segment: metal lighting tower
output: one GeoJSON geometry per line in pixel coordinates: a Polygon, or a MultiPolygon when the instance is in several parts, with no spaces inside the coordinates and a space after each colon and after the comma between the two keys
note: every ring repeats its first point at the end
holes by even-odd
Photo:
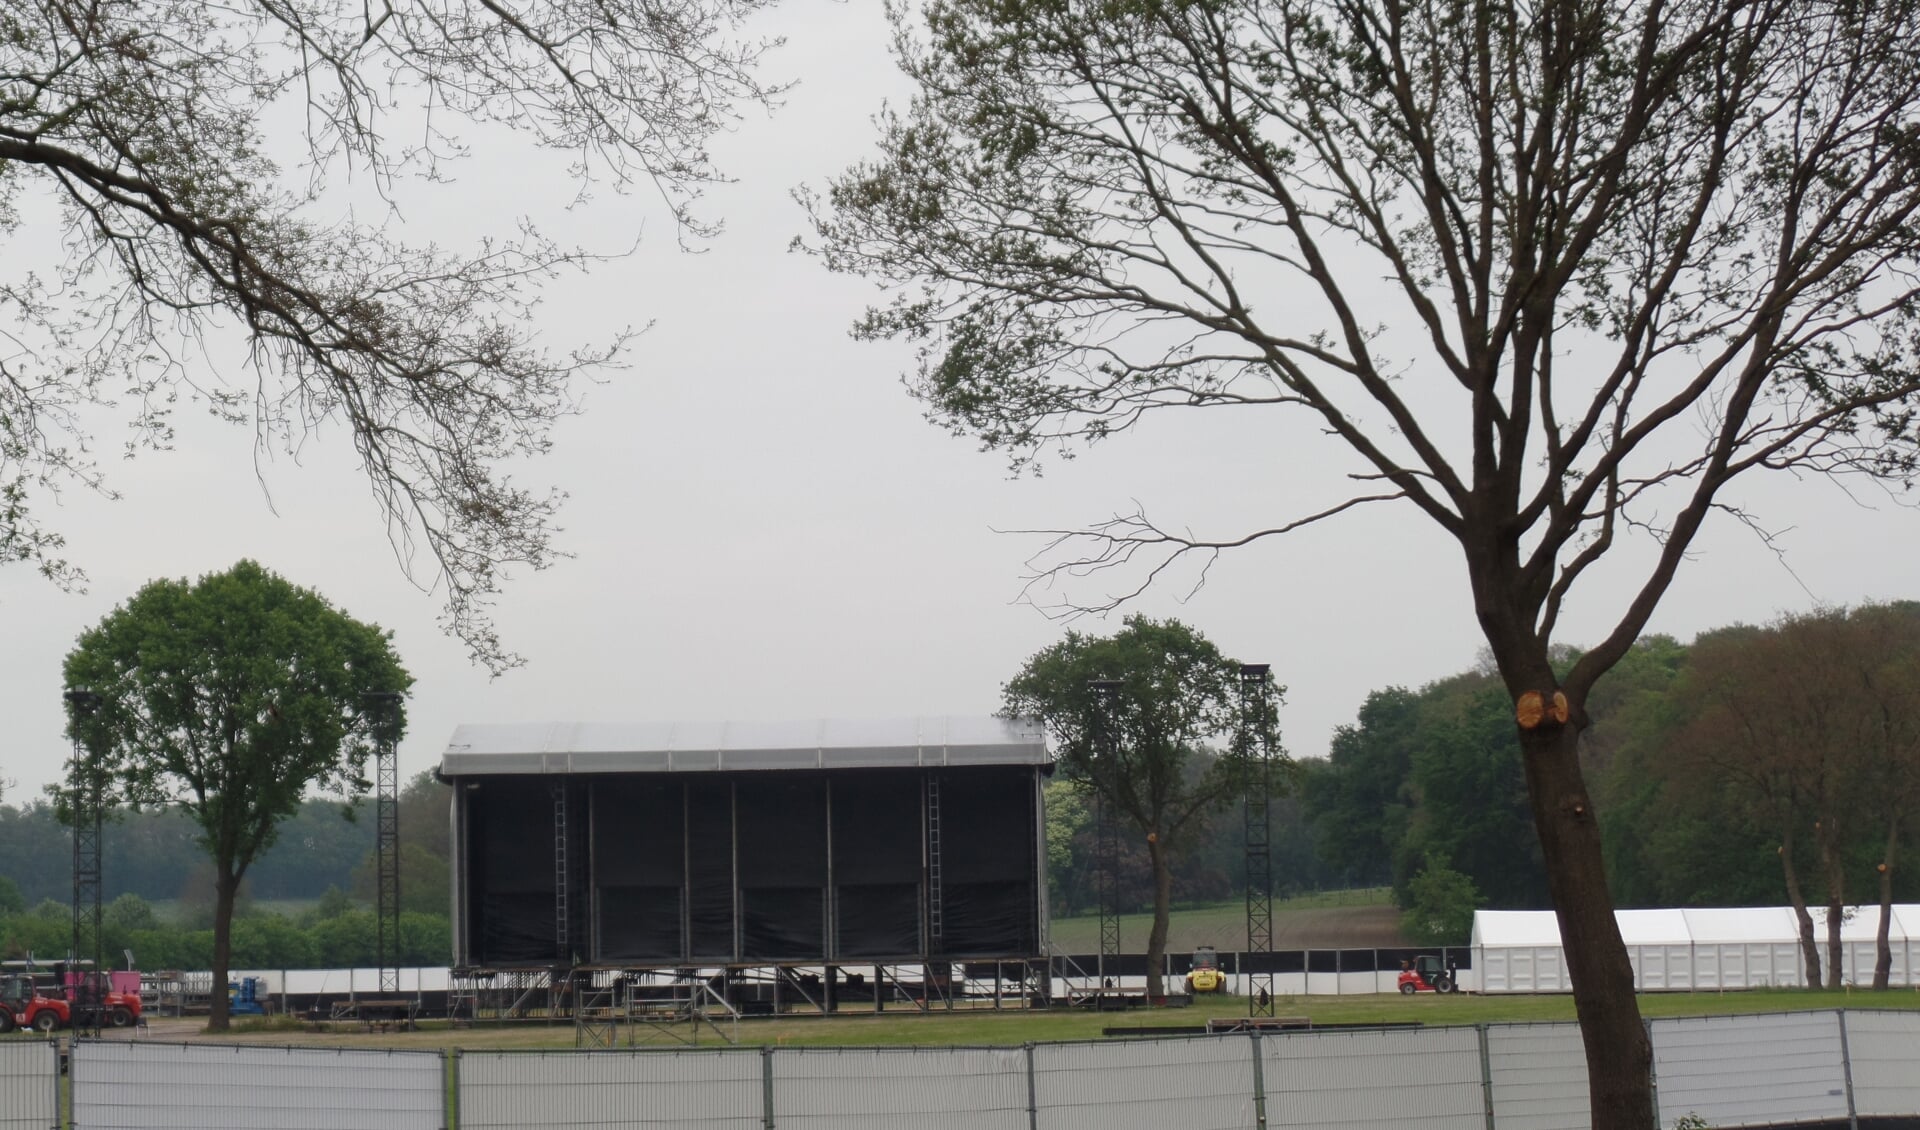
{"type": "MultiPolygon", "coordinates": [[[[85,738],[85,730],[102,703],[99,695],[83,688],[64,692],[69,711],[73,738],[71,790],[73,839],[70,960],[92,958],[95,972],[104,971],[103,954],[102,872],[101,853],[104,785],[102,768],[85,738]]],[[[99,1028],[99,1001],[72,1018],[75,1028],[99,1028]]]]}
{"type": "Polygon", "coordinates": [[[361,697],[374,729],[376,765],[376,885],[377,956],[381,993],[392,994],[399,992],[398,966],[400,947],[399,923],[400,899],[397,761],[396,747],[398,711],[403,696],[395,692],[364,692],[361,697]]]}
{"type": "Polygon", "coordinates": [[[1247,779],[1244,808],[1245,830],[1245,870],[1247,925],[1248,1005],[1250,1017],[1275,1015],[1272,963],[1272,889],[1269,800],[1271,792],[1271,727],[1272,683],[1268,664],[1247,664],[1240,667],[1241,755],[1258,759],[1247,779]]]}
{"type": "MultiPolygon", "coordinates": [[[[1118,842],[1111,802],[1102,792],[1096,792],[1096,826],[1099,879],[1100,953],[1098,970],[1102,989],[1108,988],[1108,977],[1118,975],[1120,950],[1119,919],[1118,842]]],[[[1109,774],[1117,772],[1119,757],[1119,697],[1122,684],[1119,680],[1092,680],[1090,684],[1095,693],[1101,753],[1109,774]]]]}

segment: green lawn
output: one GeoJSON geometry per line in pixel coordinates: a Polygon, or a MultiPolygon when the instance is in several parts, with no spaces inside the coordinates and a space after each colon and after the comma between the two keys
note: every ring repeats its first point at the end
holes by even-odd
{"type": "MultiPolygon", "coordinates": [[[[1190,1007],[1118,1012],[1065,1011],[1027,1012],[974,1008],[925,1014],[890,1011],[882,1015],[798,1016],[744,1020],[737,1025],[740,1044],[756,1046],[1014,1046],[1026,1043],[1101,1039],[1106,1028],[1139,1031],[1161,1026],[1202,1026],[1208,1017],[1238,1017],[1247,1014],[1244,998],[1209,998],[1190,1007]]],[[[1437,1026],[1505,1022],[1569,1021],[1575,1018],[1571,996],[1384,995],[1284,997],[1276,1001],[1276,1015],[1309,1018],[1315,1025],[1418,1023],[1437,1026]]],[[[573,1047],[571,1023],[491,1025],[454,1029],[439,1021],[411,1033],[370,1034],[348,1028],[320,1031],[283,1021],[273,1024],[255,1024],[220,1039],[274,1045],[491,1050],[573,1047]]],[[[1901,990],[1884,993],[1779,989],[1711,994],[1644,994],[1639,1001],[1647,1018],[1843,1008],[1892,1008],[1920,1010],[1920,992],[1901,990]]],[[[196,1025],[161,1031],[156,1024],[153,1040],[204,1040],[196,1025]]],[[[698,1039],[703,1046],[720,1042],[704,1027],[698,1039]]],[[[657,1037],[648,1046],[671,1046],[671,1042],[657,1037]]]]}

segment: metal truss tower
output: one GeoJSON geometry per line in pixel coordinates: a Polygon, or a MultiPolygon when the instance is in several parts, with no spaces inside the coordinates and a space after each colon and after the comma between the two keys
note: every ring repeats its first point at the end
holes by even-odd
{"type": "Polygon", "coordinates": [[[376,931],[380,992],[390,997],[399,991],[400,931],[400,875],[397,754],[398,712],[402,696],[394,692],[366,692],[362,696],[376,731],[376,931]]]}
{"type": "MultiPolygon", "coordinates": [[[[72,809],[72,882],[70,960],[90,959],[96,972],[103,971],[103,872],[101,855],[104,794],[103,770],[84,733],[101,704],[100,696],[86,689],[65,691],[73,737],[72,758],[69,780],[72,809]]],[[[98,999],[72,1019],[75,1029],[98,1029],[101,1018],[98,999]]]]}
{"type": "Polygon", "coordinates": [[[1246,908],[1247,916],[1246,972],[1249,1016],[1275,1016],[1271,954],[1273,950],[1270,798],[1272,786],[1272,684],[1269,664],[1248,664],[1240,669],[1241,722],[1239,735],[1243,755],[1256,761],[1247,779],[1244,807],[1246,908]]]}

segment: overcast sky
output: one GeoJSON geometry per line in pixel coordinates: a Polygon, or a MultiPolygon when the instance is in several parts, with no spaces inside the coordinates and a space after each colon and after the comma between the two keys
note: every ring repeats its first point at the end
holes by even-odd
{"type": "MultiPolygon", "coordinates": [[[[409,208],[410,231],[461,246],[527,212],[556,235],[614,251],[645,234],[638,253],[552,288],[539,321],[556,348],[650,321],[625,370],[586,391],[584,414],[559,428],[555,456],[523,471],[570,492],[561,543],[575,558],[512,583],[498,609],[502,637],[528,664],[494,681],[436,627],[440,599],[404,578],[342,434],[321,433],[299,454],[256,461],[251,433],[183,410],[177,450],[108,466],[119,502],[72,494],[40,504],[91,578],[87,593],[63,594],[20,565],[0,571],[0,775],[18,782],[8,802],[28,800],[59,775],[63,756],[60,663],[77,636],[152,577],[197,577],[249,556],[395,634],[400,655],[417,680],[400,757],[403,776],[433,766],[457,723],[482,721],[775,719],[990,713],[1022,658],[1058,638],[1063,626],[1018,603],[1024,561],[1041,543],[1002,531],[1080,525],[1141,504],[1162,523],[1223,537],[1317,509],[1346,457],[1310,428],[1243,411],[1168,418],[1031,478],[1009,480],[1003,459],[926,423],[899,383],[905,350],[851,342],[846,328],[875,291],[786,249],[805,224],[790,190],[822,181],[869,150],[879,100],[902,95],[877,5],[790,0],[771,24],[790,39],[768,66],[799,84],[772,118],[754,111],[713,149],[739,183],[711,192],[706,211],[728,227],[701,255],[682,254],[653,200],[604,193],[569,213],[561,159],[499,149],[464,170],[458,187],[409,208]]],[[[1281,720],[1290,751],[1316,757],[1373,688],[1421,684],[1473,665],[1480,646],[1456,552],[1410,507],[1359,513],[1223,559],[1190,600],[1183,584],[1155,590],[1138,609],[1188,619],[1239,660],[1269,662],[1288,689],[1281,720]]],[[[1868,491],[1856,501],[1830,484],[1777,477],[1745,483],[1734,496],[1784,535],[1785,563],[1728,521],[1711,527],[1665,602],[1655,628],[1678,635],[1830,603],[1913,596],[1920,519],[1868,491]]],[[[1625,590],[1597,588],[1571,607],[1563,639],[1590,640],[1616,615],[1625,590]]],[[[17,241],[4,270],[24,269],[17,241]]]]}

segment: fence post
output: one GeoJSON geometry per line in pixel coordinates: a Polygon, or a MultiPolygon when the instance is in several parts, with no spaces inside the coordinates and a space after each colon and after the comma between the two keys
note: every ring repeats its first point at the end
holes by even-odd
{"type": "Polygon", "coordinates": [[[1038,1130],[1037,1091],[1034,1058],[1034,1044],[1028,1041],[1024,1047],[1028,1102],[1029,1130],[1038,1130]]]}
{"type": "Polygon", "coordinates": [[[1853,1083],[1851,1071],[1851,1059],[1847,1023],[1847,1010],[1839,1009],[1837,1013],[1840,1038],[1840,1047],[1843,1072],[1843,1082],[1849,1130],[1858,1130],[1858,1123],[1853,1083]]]}
{"type": "MultiPolygon", "coordinates": [[[[55,1128],[73,1125],[78,1102],[70,1101],[67,1111],[62,1111],[62,1096],[60,1064],[60,1048],[57,1040],[48,1040],[46,1046],[52,1060],[49,1085],[52,1091],[52,1107],[55,1117],[55,1128]]],[[[76,1065],[69,1059],[68,1079],[77,1084],[76,1065]]],[[[77,1100],[77,1088],[69,1088],[70,1100],[77,1100]]]]}
{"type": "Polygon", "coordinates": [[[442,1051],[443,1065],[442,1079],[443,1093],[443,1130],[452,1130],[459,1125],[459,1067],[460,1049],[455,1048],[442,1051]]]}
{"type": "Polygon", "coordinates": [[[1486,1023],[1475,1024],[1482,1077],[1484,1117],[1487,1130],[1495,1130],[1495,1115],[1491,1074],[1489,1040],[1489,1027],[1486,1023]]]}
{"type": "Polygon", "coordinates": [[[1249,1031],[1252,1060],[1254,1093],[1253,1097],[1254,1105],[1256,1130],[1264,1130],[1267,1126],[1266,1099],[1264,1085],[1263,1056],[1261,1045],[1261,1030],[1257,1027],[1250,1027],[1249,1031]]]}
{"type": "Polygon", "coordinates": [[[763,1127],[767,1130],[773,1130],[775,1123],[774,1109],[773,1050],[772,1046],[763,1046],[761,1050],[762,1058],[762,1071],[763,1127]]]}

